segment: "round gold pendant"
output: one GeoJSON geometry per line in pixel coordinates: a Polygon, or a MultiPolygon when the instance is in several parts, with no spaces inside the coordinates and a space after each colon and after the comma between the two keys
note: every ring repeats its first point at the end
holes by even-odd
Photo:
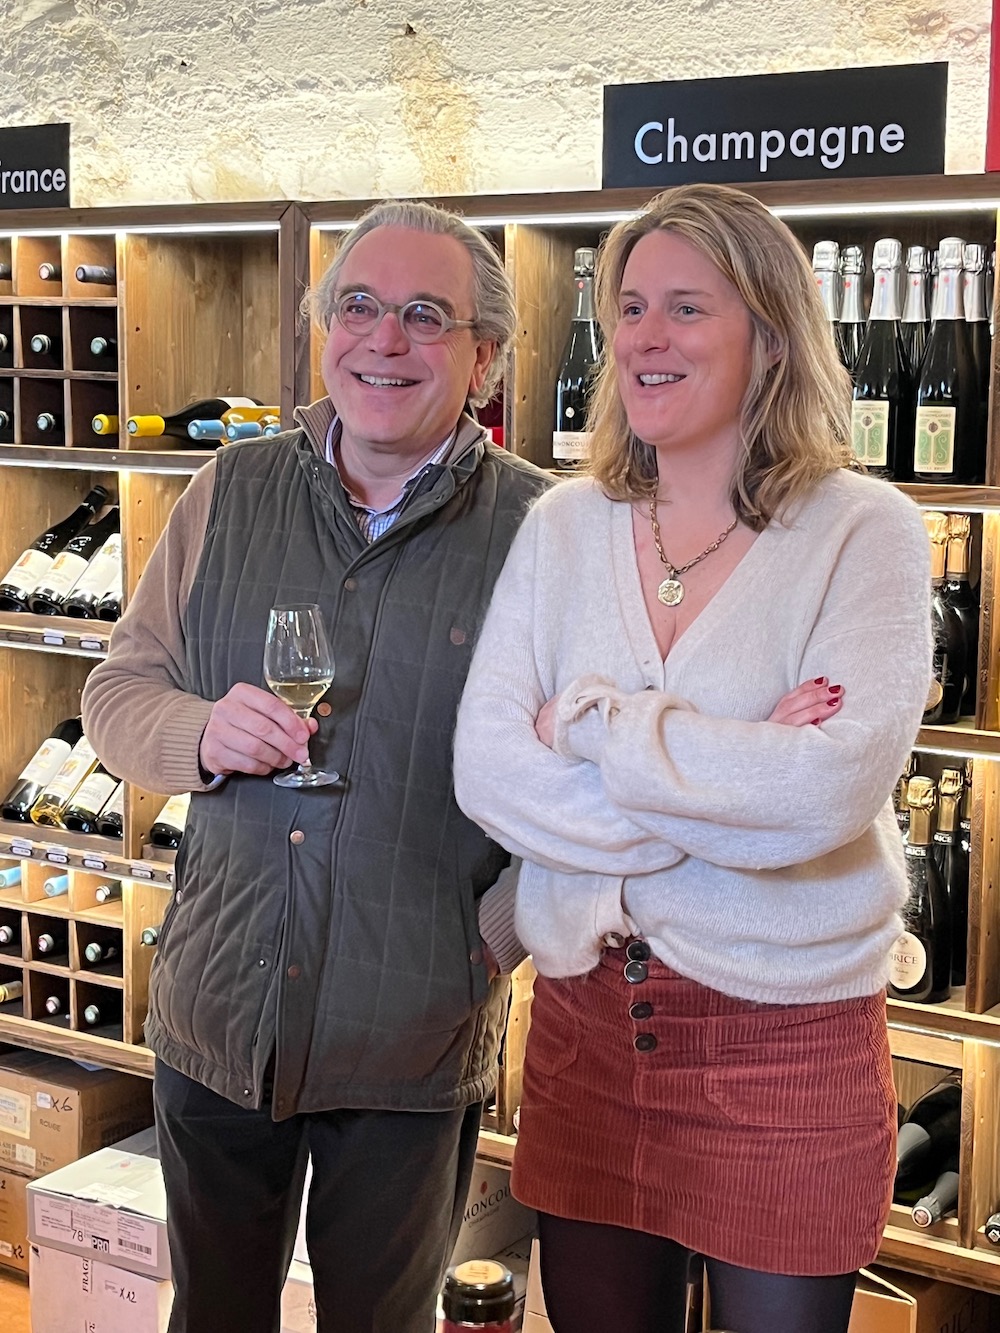
{"type": "Polygon", "coordinates": [[[660,583],[657,592],[658,599],[665,605],[672,607],[679,605],[684,596],[684,589],[682,584],[677,578],[667,578],[660,583]]]}

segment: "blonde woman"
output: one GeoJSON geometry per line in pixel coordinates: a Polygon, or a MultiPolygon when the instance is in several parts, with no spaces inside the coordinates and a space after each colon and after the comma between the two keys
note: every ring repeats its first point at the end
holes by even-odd
{"type": "Polygon", "coordinates": [[[456,743],[456,790],[461,807],[522,861],[517,928],[538,969],[513,1188],[541,1213],[542,1280],[556,1333],[668,1333],[679,1329],[687,1252],[707,1256],[715,1325],[743,1333],[847,1333],[856,1268],[875,1258],[891,1195],[896,1117],[883,1008],[888,956],[906,889],[903,857],[888,799],[919,726],[931,676],[928,549],[917,508],[891,486],[844,468],[850,397],[804,255],[792,234],[753,198],[722,186],[671,189],[610,234],[599,258],[596,299],[608,349],[595,394],[592,476],[555,487],[529,512],[497,584],[461,705],[456,743]]]}

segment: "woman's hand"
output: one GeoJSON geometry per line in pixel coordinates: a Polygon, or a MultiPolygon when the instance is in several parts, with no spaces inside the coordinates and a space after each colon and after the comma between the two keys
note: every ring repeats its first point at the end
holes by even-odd
{"type": "Polygon", "coordinates": [[[804,683],[783,697],[767,720],[779,724],[792,726],[819,725],[839,711],[843,701],[843,687],[838,684],[830,685],[825,676],[804,683]]]}

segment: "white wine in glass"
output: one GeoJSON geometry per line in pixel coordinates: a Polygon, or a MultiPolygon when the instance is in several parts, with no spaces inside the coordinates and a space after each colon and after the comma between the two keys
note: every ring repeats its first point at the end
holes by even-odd
{"type": "MultiPolygon", "coordinates": [[[[274,607],[270,610],[264,656],[264,674],[268,687],[304,721],[335,678],[335,664],[317,604],[300,604],[274,607]]],[[[329,785],[340,781],[340,773],[315,768],[308,762],[291,772],[278,774],[272,779],[276,785],[297,788],[329,785]]]]}

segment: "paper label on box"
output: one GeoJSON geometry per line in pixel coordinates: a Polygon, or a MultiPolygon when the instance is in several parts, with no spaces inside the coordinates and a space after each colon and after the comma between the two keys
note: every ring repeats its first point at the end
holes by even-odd
{"type": "Polygon", "coordinates": [[[154,1268],[158,1265],[158,1229],[155,1223],[133,1214],[116,1212],[109,1208],[73,1200],[43,1196],[36,1200],[36,1225],[39,1236],[109,1257],[111,1261],[125,1259],[154,1268]]]}
{"type": "Polygon", "coordinates": [[[51,1109],[54,1103],[50,1094],[43,1092],[36,1093],[36,1106],[41,1109],[51,1109]]]}
{"type": "Polygon", "coordinates": [[[37,1156],[35,1148],[26,1145],[15,1145],[15,1161],[19,1164],[27,1166],[32,1171],[35,1169],[37,1156]]]}
{"type": "Polygon", "coordinates": [[[118,1219],[117,1252],[119,1256],[156,1268],[158,1262],[158,1230],[157,1225],[133,1214],[119,1214],[118,1219]]]}
{"type": "Polygon", "coordinates": [[[28,1137],[30,1133],[30,1097],[14,1090],[0,1087],[0,1132],[28,1137]]]}
{"type": "Polygon", "coordinates": [[[2,1255],[9,1258],[13,1256],[13,1247],[11,1243],[0,1239],[0,1255],[2,1255]]]}

